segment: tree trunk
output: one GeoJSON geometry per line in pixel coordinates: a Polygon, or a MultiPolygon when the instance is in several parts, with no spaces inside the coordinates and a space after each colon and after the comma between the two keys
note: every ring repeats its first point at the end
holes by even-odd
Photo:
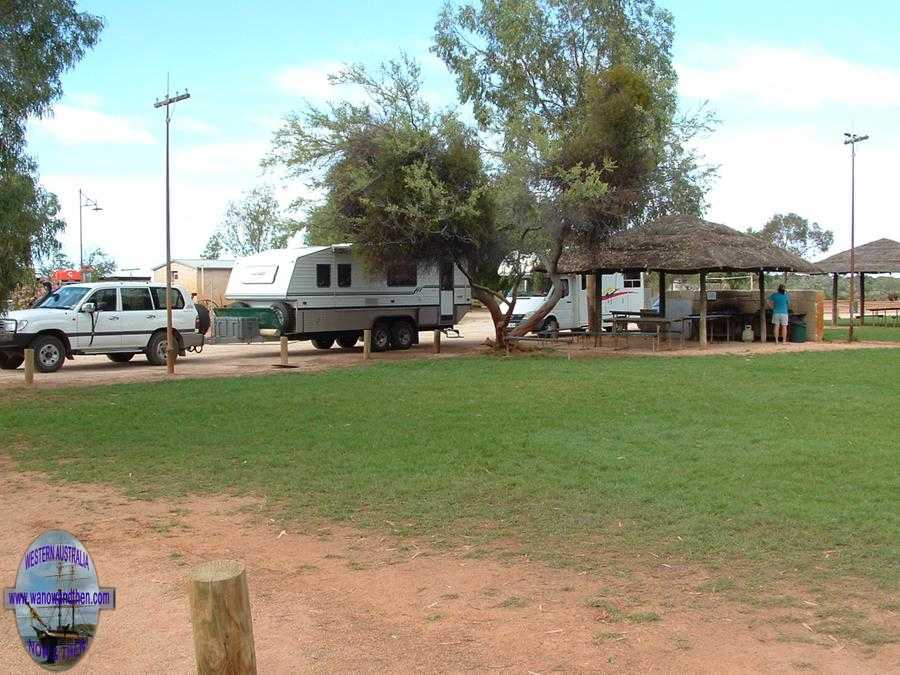
{"type": "Polygon", "coordinates": [[[488,310],[491,315],[495,330],[495,340],[497,348],[505,348],[506,342],[506,328],[508,324],[509,313],[504,314],[500,306],[498,299],[492,294],[486,291],[476,287],[472,287],[472,295],[482,303],[488,310]]]}
{"type": "Polygon", "coordinates": [[[511,332],[511,336],[523,337],[541,326],[545,318],[553,309],[562,297],[563,290],[561,280],[561,276],[558,271],[558,263],[563,251],[563,246],[569,230],[565,228],[560,233],[554,244],[552,251],[547,261],[547,268],[554,290],[528,319],[517,325],[511,332]]]}

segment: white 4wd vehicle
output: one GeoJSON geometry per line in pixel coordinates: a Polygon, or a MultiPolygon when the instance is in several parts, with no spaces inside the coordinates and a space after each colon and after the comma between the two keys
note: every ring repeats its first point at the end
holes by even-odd
{"type": "MultiPolygon", "coordinates": [[[[55,372],[61,368],[66,358],[84,354],[106,354],[110,360],[119,363],[129,362],[136,353],[145,353],[150,364],[165,365],[166,347],[166,290],[164,284],[119,282],[99,282],[63,286],[48,296],[35,308],[10,312],[0,317],[0,369],[15,369],[24,362],[23,350],[28,347],[34,348],[36,368],[42,372],[55,372]]],[[[209,323],[209,313],[201,306],[195,306],[184,288],[176,286],[172,288],[172,321],[178,354],[184,356],[187,350],[194,351],[202,348],[209,323]]]]}

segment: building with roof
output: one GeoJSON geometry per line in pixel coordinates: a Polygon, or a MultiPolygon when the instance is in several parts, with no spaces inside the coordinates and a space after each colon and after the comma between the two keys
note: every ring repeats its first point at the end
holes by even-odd
{"type": "MultiPolygon", "coordinates": [[[[192,294],[196,293],[197,298],[201,302],[215,306],[226,305],[226,301],[224,295],[232,269],[234,265],[234,260],[192,258],[173,258],[171,266],[172,272],[172,283],[182,285],[192,294]]],[[[166,263],[153,267],[153,280],[164,283],[166,279],[166,263]]]]}
{"type": "MultiPolygon", "coordinates": [[[[900,242],[885,238],[854,247],[853,252],[854,262],[853,267],[854,273],[858,274],[859,292],[858,310],[861,321],[865,321],[865,274],[891,274],[900,273],[900,242]]],[[[838,323],[838,280],[841,275],[849,274],[851,267],[850,263],[851,251],[848,249],[817,262],[816,265],[821,271],[832,275],[833,282],[832,301],[832,325],[836,327],[838,323]]]]}

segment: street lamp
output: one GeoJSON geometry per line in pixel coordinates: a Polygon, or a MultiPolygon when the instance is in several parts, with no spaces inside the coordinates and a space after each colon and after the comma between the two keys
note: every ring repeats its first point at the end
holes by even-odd
{"type": "Polygon", "coordinates": [[[845,138],[844,145],[851,145],[851,231],[850,264],[850,278],[849,295],[850,317],[848,332],[848,341],[853,341],[854,321],[854,286],[855,264],[855,157],[856,153],[855,148],[856,144],[870,139],[868,135],[860,135],[849,133],[844,134],[845,138]]]}
{"type": "Polygon", "coordinates": [[[79,187],[79,272],[83,277],[84,273],[83,250],[83,207],[89,207],[94,211],[101,211],[102,209],[95,200],[90,198],[84,194],[83,190],[79,187]]]}

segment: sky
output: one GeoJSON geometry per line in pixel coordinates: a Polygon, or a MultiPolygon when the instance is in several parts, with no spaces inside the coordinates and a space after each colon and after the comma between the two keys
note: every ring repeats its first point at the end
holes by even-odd
{"type": "MultiPolygon", "coordinates": [[[[124,269],[146,269],[165,262],[164,114],[152,104],[167,91],[190,90],[191,98],[175,107],[172,120],[172,257],[198,257],[230,202],[258,184],[273,183],[285,205],[305,189],[259,167],[285,114],[354,93],[328,86],[327,75],[352,62],[374,66],[405,51],[421,62],[427,99],[436,106],[455,106],[454,78],[428,50],[442,0],[393,0],[387,4],[356,0],[268,0],[260,3],[82,0],[78,8],[104,17],[106,24],[99,44],[63,78],[64,92],[52,116],[29,123],[29,150],[38,161],[43,185],[58,195],[67,228],[61,239],[64,251],[78,263],[79,188],[103,208],[83,211],[84,250],[103,248],[124,269]]],[[[863,4],[817,0],[734,2],[691,0],[657,0],[674,14],[676,34],[674,54],[683,109],[690,110],[705,102],[721,120],[714,133],[698,141],[698,148],[720,172],[709,196],[708,218],[741,229],[761,227],[773,213],[793,211],[835,232],[834,252],[850,247],[850,150],[842,144],[844,131],[871,135],[857,150],[856,245],[884,237],[900,238],[900,218],[892,207],[900,149],[900,43],[896,40],[900,3],[870,0],[863,4]]]]}

